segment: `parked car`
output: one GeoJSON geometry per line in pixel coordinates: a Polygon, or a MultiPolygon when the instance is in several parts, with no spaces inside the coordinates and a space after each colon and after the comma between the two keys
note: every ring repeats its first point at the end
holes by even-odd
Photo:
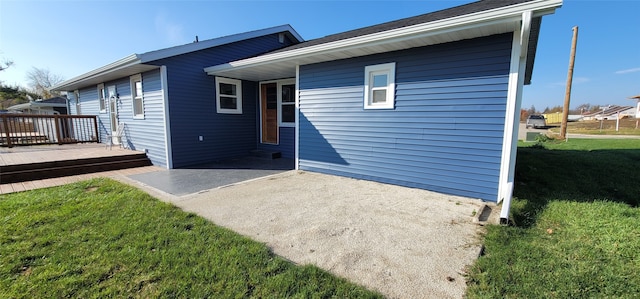
{"type": "Polygon", "coordinates": [[[546,120],[544,116],[542,115],[529,115],[526,121],[526,128],[541,128],[546,127],[546,120]]]}

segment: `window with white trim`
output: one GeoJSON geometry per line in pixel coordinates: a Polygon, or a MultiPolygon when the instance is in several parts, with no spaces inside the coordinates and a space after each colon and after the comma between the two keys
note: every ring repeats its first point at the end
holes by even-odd
{"type": "Polygon", "coordinates": [[[133,118],[144,119],[144,105],[143,92],[142,79],[140,74],[130,77],[132,104],[133,118]]]}
{"type": "Polygon", "coordinates": [[[100,113],[106,113],[106,92],[104,86],[104,84],[98,84],[97,88],[98,94],[99,105],[100,113]]]}
{"type": "Polygon", "coordinates": [[[241,80],[232,79],[221,77],[215,77],[216,87],[216,109],[217,113],[236,114],[242,114],[242,87],[241,80]]]}
{"type": "Polygon", "coordinates": [[[280,96],[279,107],[280,112],[279,115],[279,125],[287,127],[295,127],[295,81],[291,80],[287,80],[279,82],[279,98],[280,96]]]}
{"type": "Polygon", "coordinates": [[[382,64],[367,66],[365,68],[365,84],[364,109],[394,109],[395,91],[395,63],[385,63],[387,64],[382,64]]]}

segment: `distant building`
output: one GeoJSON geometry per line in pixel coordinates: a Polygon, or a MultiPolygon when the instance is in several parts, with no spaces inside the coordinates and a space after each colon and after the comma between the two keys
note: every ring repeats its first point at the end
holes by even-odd
{"type": "Polygon", "coordinates": [[[7,110],[11,113],[39,114],[51,115],[56,114],[67,114],[67,99],[64,97],[49,98],[51,99],[31,101],[27,103],[19,104],[8,107],[7,110]]]}
{"type": "Polygon", "coordinates": [[[611,105],[605,109],[583,115],[583,120],[603,120],[616,119],[620,114],[620,117],[627,116],[633,116],[635,111],[634,107],[630,106],[625,106],[611,105]]]}
{"type": "Polygon", "coordinates": [[[635,99],[637,101],[635,111],[635,116],[636,118],[640,118],[640,95],[635,95],[637,96],[630,97],[630,99],[635,99]]]}

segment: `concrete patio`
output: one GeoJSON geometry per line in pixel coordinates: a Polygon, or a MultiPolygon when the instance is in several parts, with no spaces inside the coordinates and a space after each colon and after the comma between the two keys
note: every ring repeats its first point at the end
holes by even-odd
{"type": "Polygon", "coordinates": [[[479,255],[481,248],[483,227],[476,222],[476,216],[485,204],[478,200],[374,182],[301,171],[288,171],[187,195],[178,196],[165,192],[129,177],[119,177],[122,181],[142,189],[156,197],[265,244],[277,254],[299,264],[313,264],[344,278],[380,292],[390,298],[463,298],[466,286],[464,274],[479,255]]]}

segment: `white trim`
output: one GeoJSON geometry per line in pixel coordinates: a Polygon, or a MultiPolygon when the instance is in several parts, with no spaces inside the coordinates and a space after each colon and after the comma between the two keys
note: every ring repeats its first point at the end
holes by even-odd
{"type": "Polygon", "coordinates": [[[133,54],[112,63],[78,76],[60,83],[50,88],[50,90],[55,91],[62,91],[65,87],[70,85],[74,85],[80,82],[103,75],[103,73],[107,73],[116,71],[133,65],[140,64],[139,54],[133,54]]]}
{"type": "Polygon", "coordinates": [[[511,202],[512,198],[517,147],[517,138],[523,89],[524,83],[524,71],[526,67],[526,61],[527,51],[526,42],[523,43],[522,38],[528,37],[529,33],[523,33],[522,30],[530,30],[531,12],[523,12],[522,16],[523,20],[522,28],[513,32],[513,37],[510,70],[505,121],[505,127],[503,137],[503,143],[500,170],[497,202],[503,201],[500,217],[500,223],[508,223],[511,202]]]}
{"type": "Polygon", "coordinates": [[[300,109],[300,99],[299,95],[300,87],[299,88],[300,80],[300,66],[296,64],[295,71],[296,72],[295,79],[295,134],[295,138],[294,142],[295,146],[294,150],[294,154],[295,170],[299,170],[299,155],[300,133],[299,134],[300,127],[299,117],[300,109]]]}
{"type": "Polygon", "coordinates": [[[120,110],[118,106],[120,102],[117,86],[114,82],[106,87],[107,91],[107,97],[109,102],[108,105],[108,117],[110,132],[111,138],[108,142],[115,144],[120,144],[119,140],[116,136],[118,123],[120,122],[119,111],[120,110]]]}
{"type": "Polygon", "coordinates": [[[521,49],[520,58],[526,58],[528,50],[528,48],[530,32],[532,17],[532,12],[530,11],[526,11],[522,13],[522,26],[520,40],[520,45],[521,49]]]}
{"type": "Polygon", "coordinates": [[[262,29],[241,33],[211,39],[163,49],[147,52],[141,55],[141,59],[142,63],[148,62],[169,57],[180,55],[209,48],[249,39],[268,35],[278,33],[287,32],[299,42],[303,42],[305,40],[288,24],[262,29]]]}
{"type": "Polygon", "coordinates": [[[216,112],[222,114],[242,114],[242,80],[233,79],[222,77],[215,77],[216,102],[216,112]],[[231,97],[236,97],[236,108],[232,109],[228,108],[221,108],[220,97],[221,97],[219,84],[224,84],[235,85],[236,91],[236,95],[228,95],[222,94],[222,96],[231,97]]]}
{"type": "Polygon", "coordinates": [[[145,119],[144,96],[143,82],[141,74],[137,74],[130,77],[130,90],[132,110],[132,119],[145,119]],[[141,102],[142,110],[140,114],[136,114],[136,99],[138,95],[141,102]],[[139,95],[137,94],[137,90],[134,82],[140,82],[141,86],[141,94],[139,95]]]}
{"type": "Polygon", "coordinates": [[[289,24],[278,26],[242,33],[202,41],[169,48],[152,51],[141,54],[133,54],[109,64],[60,83],[49,89],[53,91],[62,91],[69,88],[69,86],[74,86],[86,81],[133,66],[143,64],[148,62],[188,53],[204,49],[223,45],[248,39],[283,32],[287,32],[295,39],[299,42],[305,41],[289,24]]]}
{"type": "Polygon", "coordinates": [[[395,78],[396,66],[395,62],[382,64],[365,66],[364,77],[364,92],[363,105],[364,109],[394,109],[395,99],[395,78]],[[372,81],[374,75],[387,75],[386,87],[380,87],[370,86],[374,83],[372,81]],[[384,90],[386,93],[386,98],[384,103],[373,103],[373,91],[384,90]]]}
{"type": "Polygon", "coordinates": [[[169,169],[173,169],[171,136],[169,108],[168,89],[167,71],[167,67],[163,65],[160,69],[161,81],[161,90],[163,101],[162,110],[163,108],[163,121],[165,136],[165,152],[167,167],[169,169]]]}
{"type": "Polygon", "coordinates": [[[435,35],[458,30],[465,30],[482,27],[492,23],[512,22],[521,19],[522,12],[533,11],[533,18],[553,13],[557,7],[561,6],[563,0],[535,0],[527,2],[469,14],[389,30],[332,42],[264,55],[209,67],[203,70],[209,74],[214,76],[217,72],[232,69],[238,69],[291,60],[301,59],[322,54],[328,54],[366,46],[399,42],[399,41],[435,35]]]}
{"type": "MultiPolygon", "coordinates": [[[[284,85],[288,85],[295,84],[295,79],[291,78],[293,79],[286,79],[278,80],[277,83],[278,93],[277,97],[278,113],[278,126],[281,127],[295,127],[295,120],[294,118],[294,123],[288,122],[282,122],[282,91],[281,93],[283,84],[284,85]]],[[[286,105],[295,105],[295,99],[294,102],[286,105]]]]}
{"type": "Polygon", "coordinates": [[[99,113],[103,114],[107,112],[106,94],[106,90],[104,86],[104,83],[101,83],[97,85],[98,99],[99,103],[99,113]]]}

